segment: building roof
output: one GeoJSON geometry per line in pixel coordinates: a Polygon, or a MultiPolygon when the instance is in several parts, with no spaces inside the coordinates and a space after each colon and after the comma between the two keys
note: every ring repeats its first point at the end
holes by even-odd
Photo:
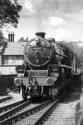
{"type": "Polygon", "coordinates": [[[8,42],[7,47],[6,47],[3,55],[23,55],[24,47],[26,43],[27,42],[8,42]]]}

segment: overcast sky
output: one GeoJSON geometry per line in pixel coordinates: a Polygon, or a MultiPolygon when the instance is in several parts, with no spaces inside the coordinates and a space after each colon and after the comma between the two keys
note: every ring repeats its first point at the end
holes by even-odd
{"type": "MultiPolygon", "coordinates": [[[[53,37],[57,40],[72,40],[76,41],[81,40],[83,41],[83,0],[19,0],[19,2],[23,7],[23,8],[20,14],[20,18],[19,23],[17,29],[11,28],[6,29],[6,32],[13,30],[14,30],[15,34],[15,40],[16,40],[23,36],[26,38],[28,36],[29,38],[34,37],[35,32],[41,31],[45,31],[46,33],[46,37],[53,37]]],[[[7,33],[6,34],[7,36],[7,33]]]]}

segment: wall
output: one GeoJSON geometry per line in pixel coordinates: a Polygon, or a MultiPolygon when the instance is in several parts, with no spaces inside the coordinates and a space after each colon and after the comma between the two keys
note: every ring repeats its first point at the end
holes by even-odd
{"type": "Polygon", "coordinates": [[[2,60],[4,61],[2,61],[4,65],[22,65],[23,63],[24,58],[23,57],[22,55],[6,55],[2,57],[2,60]]]}
{"type": "Polygon", "coordinates": [[[16,86],[14,84],[14,77],[16,77],[16,75],[1,75],[0,78],[0,92],[7,91],[8,88],[15,88],[16,86]]]}

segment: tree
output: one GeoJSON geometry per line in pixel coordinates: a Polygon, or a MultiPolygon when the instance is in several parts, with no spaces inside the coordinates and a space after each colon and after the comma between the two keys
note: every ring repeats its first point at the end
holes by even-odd
{"type": "Polygon", "coordinates": [[[18,4],[18,0],[12,0],[15,2],[11,2],[11,0],[0,0],[0,28],[1,28],[6,24],[11,24],[15,27],[17,27],[19,16],[19,12],[21,11],[22,7],[22,6],[18,4]]]}
{"type": "Polygon", "coordinates": [[[25,40],[25,42],[28,42],[28,36],[25,40]]]}
{"type": "Polygon", "coordinates": [[[25,40],[24,37],[22,37],[18,39],[18,42],[28,42],[28,38],[27,36],[25,40]]]}
{"type": "Polygon", "coordinates": [[[0,43],[3,39],[3,34],[1,30],[0,33],[0,43]]]}
{"type": "Polygon", "coordinates": [[[24,37],[22,37],[18,39],[18,42],[24,42],[24,37]]]}

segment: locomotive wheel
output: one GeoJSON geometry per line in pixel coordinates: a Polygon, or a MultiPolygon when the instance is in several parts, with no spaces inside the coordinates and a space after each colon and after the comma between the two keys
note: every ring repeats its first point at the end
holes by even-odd
{"type": "Polygon", "coordinates": [[[22,98],[25,100],[27,100],[26,88],[26,86],[23,86],[22,89],[22,98]]]}

